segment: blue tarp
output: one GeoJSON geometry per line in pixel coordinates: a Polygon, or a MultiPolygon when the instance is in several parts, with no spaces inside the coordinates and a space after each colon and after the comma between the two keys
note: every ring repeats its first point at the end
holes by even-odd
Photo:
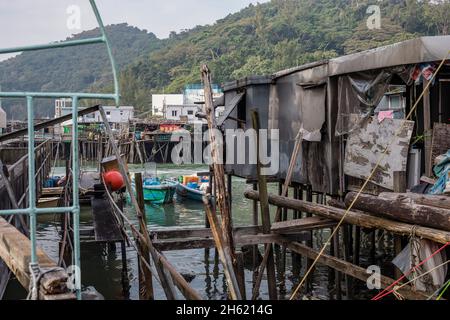
{"type": "Polygon", "coordinates": [[[436,176],[440,178],[438,180],[428,193],[430,194],[443,194],[446,188],[447,183],[449,183],[450,161],[450,150],[448,150],[443,160],[438,164],[433,169],[436,176]]]}

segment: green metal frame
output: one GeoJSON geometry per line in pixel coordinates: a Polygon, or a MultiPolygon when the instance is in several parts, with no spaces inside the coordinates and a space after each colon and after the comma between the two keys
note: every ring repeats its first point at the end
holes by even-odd
{"type": "Polygon", "coordinates": [[[31,264],[38,264],[37,258],[36,229],[37,225],[36,221],[39,214],[63,214],[69,212],[73,213],[73,229],[74,239],[73,264],[75,267],[75,291],[77,299],[81,299],[80,245],[79,226],[80,215],[79,194],[79,161],[78,142],[78,107],[80,99],[93,99],[114,100],[118,107],[120,95],[116,66],[109,41],[100,15],[95,0],[89,0],[99,26],[101,33],[101,37],[40,45],[29,46],[4,49],[0,49],[0,54],[60,48],[99,43],[104,43],[106,46],[113,74],[114,88],[114,93],[110,94],[94,93],[26,92],[0,92],[0,98],[25,98],[27,102],[28,132],[28,169],[29,191],[29,208],[10,210],[0,210],[0,216],[25,214],[29,215],[30,225],[31,255],[31,264]],[[73,123],[72,142],[72,171],[73,205],[70,207],[48,208],[36,208],[35,164],[34,143],[35,145],[34,130],[34,112],[33,101],[40,98],[72,98],[72,119],[73,123]]]}

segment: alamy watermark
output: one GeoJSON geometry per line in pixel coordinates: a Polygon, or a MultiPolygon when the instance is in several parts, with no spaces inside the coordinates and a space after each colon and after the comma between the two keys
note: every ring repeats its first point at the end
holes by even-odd
{"type": "Polygon", "coordinates": [[[66,12],[68,16],[66,21],[66,25],[69,30],[81,30],[81,10],[80,6],[76,5],[71,5],[67,7],[66,12]]]}
{"type": "Polygon", "coordinates": [[[270,130],[262,129],[258,132],[253,129],[244,130],[240,129],[226,129],[223,136],[221,131],[217,129],[210,129],[203,132],[201,124],[195,124],[193,134],[186,130],[182,130],[172,133],[171,138],[171,142],[178,142],[172,150],[171,159],[174,164],[205,164],[210,165],[214,164],[211,155],[213,145],[217,146],[218,155],[216,164],[239,165],[257,165],[258,157],[262,166],[261,171],[262,175],[268,176],[277,174],[279,170],[279,129],[270,130]],[[259,149],[258,146],[258,134],[259,136],[259,149]]]}
{"type": "MultiPolygon", "coordinates": [[[[370,30],[376,30],[381,29],[381,9],[379,5],[369,5],[366,11],[366,13],[370,15],[366,21],[367,28],[370,30]]],[[[378,0],[379,3],[382,0],[378,0]]]]}
{"type": "Polygon", "coordinates": [[[370,290],[380,290],[381,288],[381,270],[380,266],[372,265],[367,268],[366,273],[371,275],[368,278],[366,282],[367,288],[370,290]]]}

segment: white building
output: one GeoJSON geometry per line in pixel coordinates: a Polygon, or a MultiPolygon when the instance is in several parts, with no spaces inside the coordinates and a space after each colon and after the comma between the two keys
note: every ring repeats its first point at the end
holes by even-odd
{"type": "Polygon", "coordinates": [[[184,101],[184,95],[182,94],[153,94],[152,97],[152,115],[164,117],[165,113],[166,106],[171,105],[183,105],[184,101]]]}
{"type": "MultiPolygon", "coordinates": [[[[102,106],[110,123],[127,123],[134,118],[134,106],[102,106]]],[[[60,99],[55,101],[55,118],[67,115],[72,114],[72,106],[71,99],[60,99]]],[[[85,115],[79,118],[79,123],[98,123],[103,122],[99,110],[97,112],[85,115]]],[[[85,108],[79,107],[80,111],[85,108]]]]}
{"type": "Polygon", "coordinates": [[[198,106],[196,105],[167,105],[166,108],[166,114],[165,118],[168,120],[180,121],[181,120],[186,120],[189,122],[193,122],[197,120],[197,119],[195,115],[198,110],[198,106]]]}
{"type": "MultiPolygon", "coordinates": [[[[191,84],[186,86],[184,90],[184,104],[191,104],[204,102],[204,86],[201,84],[191,84]]],[[[213,99],[215,99],[222,95],[222,92],[218,84],[214,84],[213,83],[212,88],[213,99]]]]}
{"type": "MultiPolygon", "coordinates": [[[[108,122],[121,124],[122,123],[127,123],[134,118],[134,106],[121,106],[117,107],[113,106],[103,106],[104,111],[105,111],[108,122]]],[[[99,123],[103,121],[101,117],[100,112],[97,112],[83,116],[82,122],[86,123],[95,122],[99,123]]]]}

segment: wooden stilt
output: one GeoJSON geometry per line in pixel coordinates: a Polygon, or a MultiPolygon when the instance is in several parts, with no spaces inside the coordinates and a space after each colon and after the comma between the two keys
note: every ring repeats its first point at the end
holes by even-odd
{"type": "MultiPolygon", "coordinates": [[[[254,226],[256,226],[259,224],[258,219],[258,202],[257,200],[253,200],[252,205],[253,203],[253,211],[252,209],[253,214],[252,221],[254,226]]],[[[259,252],[258,245],[255,245],[253,251],[253,267],[255,271],[257,268],[258,254],[259,252]]],[[[253,183],[253,190],[257,191],[257,184],[255,183],[253,183]]]]}
{"type": "MultiPolygon", "coordinates": [[[[406,172],[396,171],[393,176],[394,180],[394,192],[401,193],[402,193],[406,192],[407,182],[406,172]]],[[[402,250],[402,237],[398,235],[394,235],[394,250],[396,257],[402,250]]],[[[402,274],[401,270],[396,267],[394,267],[395,273],[395,278],[399,278],[403,275],[402,274]]],[[[426,109],[426,96],[424,96],[424,109],[426,109]]],[[[426,145],[426,150],[430,146],[426,145]]],[[[427,144],[428,140],[427,138],[426,140],[426,144],[427,144]]],[[[429,102],[429,95],[428,97],[428,104],[429,102]]],[[[428,113],[429,111],[429,104],[428,106],[428,113]]],[[[425,114],[426,110],[424,110],[425,114]]],[[[427,163],[428,159],[426,159],[427,163]]],[[[428,116],[429,118],[429,113],[428,116]]]]}
{"type": "MultiPolygon", "coordinates": [[[[148,263],[150,263],[150,254],[149,249],[143,241],[139,241],[138,247],[141,251],[138,257],[139,265],[138,272],[139,270],[139,296],[140,300],[153,300],[154,298],[152,278],[152,274],[150,270],[143,265],[142,258],[148,263]]],[[[139,207],[142,211],[145,222],[147,224],[145,213],[145,205],[143,191],[143,184],[142,173],[135,173],[135,182],[137,199],[139,207]]]]}
{"type": "MultiPolygon", "coordinates": [[[[341,274],[336,268],[335,270],[335,294],[336,300],[341,300],[342,298],[341,279],[341,274]]],[[[333,237],[333,242],[334,256],[339,259],[340,253],[339,235],[339,231],[338,230],[333,237]]]]}
{"type": "MultiPolygon", "coordinates": [[[[260,125],[258,112],[252,109],[252,117],[253,127],[257,133],[257,166],[258,186],[260,198],[260,202],[261,218],[263,226],[263,233],[270,233],[270,227],[271,227],[269,206],[266,177],[261,172],[262,169],[259,154],[259,141],[260,143],[259,134],[260,125]]],[[[264,261],[266,261],[267,267],[267,278],[269,290],[269,298],[272,300],[277,300],[278,298],[277,290],[276,286],[275,267],[272,244],[265,244],[265,255],[263,259],[262,267],[258,274],[261,278],[264,271],[264,261]]],[[[255,298],[255,291],[259,291],[259,286],[257,281],[253,295],[255,298]]],[[[278,221],[280,213],[278,212],[276,219],[278,221]]]]}

